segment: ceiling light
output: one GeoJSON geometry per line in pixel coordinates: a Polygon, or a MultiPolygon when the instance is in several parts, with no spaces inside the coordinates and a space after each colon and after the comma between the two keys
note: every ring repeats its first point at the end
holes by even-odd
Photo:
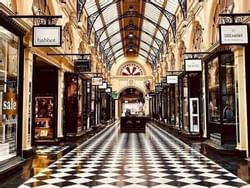
{"type": "Polygon", "coordinates": [[[129,35],[129,37],[133,37],[133,33],[129,33],[128,37],[129,35]]]}
{"type": "Polygon", "coordinates": [[[130,6],[129,7],[129,11],[134,11],[134,9],[132,5],[130,6]]]}
{"type": "Polygon", "coordinates": [[[132,52],[133,50],[133,48],[129,48],[129,51],[132,52]]]}

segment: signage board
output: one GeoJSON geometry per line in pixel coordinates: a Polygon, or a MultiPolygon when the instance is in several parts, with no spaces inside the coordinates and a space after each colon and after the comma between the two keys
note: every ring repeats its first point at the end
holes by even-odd
{"type": "Polygon", "coordinates": [[[118,98],[118,93],[115,91],[113,91],[112,94],[112,98],[115,100],[119,99],[118,98]]]}
{"type": "Polygon", "coordinates": [[[91,80],[91,84],[95,86],[99,86],[102,85],[102,77],[92,77],[91,80]]]}
{"type": "Polygon", "coordinates": [[[112,88],[109,87],[105,89],[106,94],[107,93],[111,93],[112,92],[112,88]]]}
{"type": "Polygon", "coordinates": [[[6,92],[8,93],[4,93],[3,96],[2,112],[3,114],[8,115],[16,115],[17,113],[17,97],[16,93],[10,92],[6,92]]]}
{"type": "Polygon", "coordinates": [[[185,71],[202,71],[202,63],[201,59],[187,59],[183,60],[185,61],[185,71]]]}
{"type": "Polygon", "coordinates": [[[49,26],[45,25],[47,26],[33,26],[33,33],[32,46],[37,47],[60,47],[62,44],[62,26],[49,26]]]}
{"type": "Polygon", "coordinates": [[[162,92],[163,88],[162,89],[161,85],[157,85],[155,88],[156,92],[162,92]]]}
{"type": "Polygon", "coordinates": [[[98,87],[100,89],[106,89],[107,87],[107,82],[103,82],[101,86],[100,84],[98,87]]]}
{"type": "Polygon", "coordinates": [[[237,45],[248,44],[249,38],[248,33],[249,35],[249,29],[247,24],[221,24],[219,28],[220,36],[220,44],[225,45],[237,45]]]}
{"type": "Polygon", "coordinates": [[[178,82],[178,76],[172,75],[171,76],[167,76],[167,83],[170,84],[177,84],[178,82]]]}
{"type": "Polygon", "coordinates": [[[74,61],[74,64],[75,72],[81,73],[86,72],[91,72],[91,63],[90,59],[78,59],[74,61]]]}

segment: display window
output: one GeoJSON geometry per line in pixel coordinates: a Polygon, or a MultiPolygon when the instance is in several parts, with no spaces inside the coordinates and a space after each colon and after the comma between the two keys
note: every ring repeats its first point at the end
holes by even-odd
{"type": "Polygon", "coordinates": [[[183,119],[183,128],[187,131],[189,131],[189,115],[188,102],[189,98],[188,93],[188,75],[185,75],[183,79],[183,85],[182,90],[183,94],[182,98],[183,97],[182,103],[182,107],[181,111],[182,109],[183,119]]]}
{"type": "Polygon", "coordinates": [[[83,117],[82,113],[83,105],[83,101],[82,88],[83,90],[82,83],[82,79],[77,75],[73,73],[66,73],[65,76],[65,86],[66,90],[65,97],[65,135],[70,136],[75,135],[79,135],[83,129],[83,117]]]}
{"type": "Polygon", "coordinates": [[[223,122],[228,123],[235,123],[235,98],[235,91],[234,72],[234,60],[233,55],[229,54],[223,54],[221,57],[221,84],[222,104],[222,118],[223,122]]]}
{"type": "Polygon", "coordinates": [[[17,155],[16,150],[17,152],[17,146],[16,142],[17,138],[17,130],[18,108],[17,104],[18,104],[17,98],[18,94],[18,81],[19,43],[19,37],[10,32],[6,29],[0,26],[0,162],[17,155]]]}
{"type": "Polygon", "coordinates": [[[219,122],[221,121],[225,123],[235,123],[235,99],[234,64],[234,57],[232,53],[228,54],[223,54],[215,58],[208,63],[208,73],[207,77],[208,87],[208,120],[211,122],[219,122]]]}
{"type": "Polygon", "coordinates": [[[35,97],[35,133],[34,138],[37,139],[46,139],[44,138],[52,139],[54,132],[53,134],[54,126],[53,128],[54,122],[53,124],[54,118],[54,97],[50,96],[37,96],[39,97],[35,97]]]}
{"type": "Polygon", "coordinates": [[[208,65],[208,72],[207,76],[208,88],[208,102],[209,100],[208,109],[208,121],[215,122],[220,122],[220,97],[219,78],[219,58],[217,57],[209,62],[208,65]]]}

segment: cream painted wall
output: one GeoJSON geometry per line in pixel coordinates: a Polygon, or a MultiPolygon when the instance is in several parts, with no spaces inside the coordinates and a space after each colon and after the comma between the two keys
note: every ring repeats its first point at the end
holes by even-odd
{"type": "Polygon", "coordinates": [[[112,66],[110,73],[111,78],[110,76],[113,91],[117,91],[119,93],[126,88],[132,87],[137,88],[143,92],[145,95],[146,93],[144,83],[144,81],[149,80],[152,87],[152,82],[153,78],[152,74],[152,70],[151,66],[140,58],[138,57],[128,57],[130,58],[125,57],[123,58],[112,66]],[[121,67],[127,63],[131,63],[132,62],[136,63],[140,65],[142,65],[141,66],[145,72],[145,75],[139,76],[126,76],[126,77],[119,75],[119,74],[121,67]]]}
{"type": "MultiPolygon", "coordinates": [[[[112,90],[118,92],[119,95],[124,90],[128,88],[135,88],[142,92],[144,96],[148,93],[146,92],[144,83],[146,80],[150,81],[151,86],[152,88],[150,89],[153,89],[152,84],[153,86],[153,75],[151,66],[140,58],[138,57],[124,57],[119,61],[112,66],[110,73],[110,78],[112,86],[112,90]],[[130,62],[140,65],[145,74],[146,75],[136,76],[122,76],[120,75],[120,71],[121,67],[127,63],[132,63],[130,62]]],[[[146,115],[148,115],[149,111],[149,109],[148,100],[145,100],[145,104],[144,106],[146,115]]],[[[118,102],[116,102],[116,113],[115,117],[118,118],[119,116],[118,102]]]]}

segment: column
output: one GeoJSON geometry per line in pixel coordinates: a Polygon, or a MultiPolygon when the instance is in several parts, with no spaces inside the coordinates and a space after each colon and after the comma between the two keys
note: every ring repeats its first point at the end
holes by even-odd
{"type": "Polygon", "coordinates": [[[115,119],[119,119],[119,112],[118,107],[119,109],[119,103],[118,105],[119,101],[120,100],[115,100],[115,119]]]}
{"type": "Polygon", "coordinates": [[[22,144],[24,153],[27,152],[32,149],[31,144],[32,123],[32,79],[33,63],[33,59],[32,48],[26,48],[24,52],[24,72],[23,91],[23,121],[22,126],[23,130],[22,137],[22,144]]]}
{"type": "Polygon", "coordinates": [[[57,137],[59,138],[63,137],[63,99],[64,95],[63,97],[64,91],[64,73],[63,68],[60,68],[58,71],[58,106],[57,104],[58,108],[58,110],[57,114],[58,112],[57,123],[57,137]]]}
{"type": "Polygon", "coordinates": [[[145,116],[146,116],[150,113],[150,109],[148,108],[150,108],[149,101],[150,100],[148,95],[147,97],[146,95],[145,100],[145,105],[144,103],[145,107],[144,105],[145,116]]]}
{"type": "Polygon", "coordinates": [[[239,121],[236,125],[238,134],[237,137],[237,149],[242,150],[247,150],[248,146],[248,138],[247,131],[248,133],[247,127],[248,123],[246,122],[248,121],[247,116],[247,105],[246,100],[247,102],[246,93],[246,81],[245,66],[245,62],[244,56],[245,58],[244,49],[240,47],[236,47],[232,50],[234,51],[235,65],[235,78],[236,84],[235,82],[236,87],[238,84],[238,88],[234,88],[236,89],[236,101],[238,96],[238,100],[239,108],[238,106],[239,121]]]}

